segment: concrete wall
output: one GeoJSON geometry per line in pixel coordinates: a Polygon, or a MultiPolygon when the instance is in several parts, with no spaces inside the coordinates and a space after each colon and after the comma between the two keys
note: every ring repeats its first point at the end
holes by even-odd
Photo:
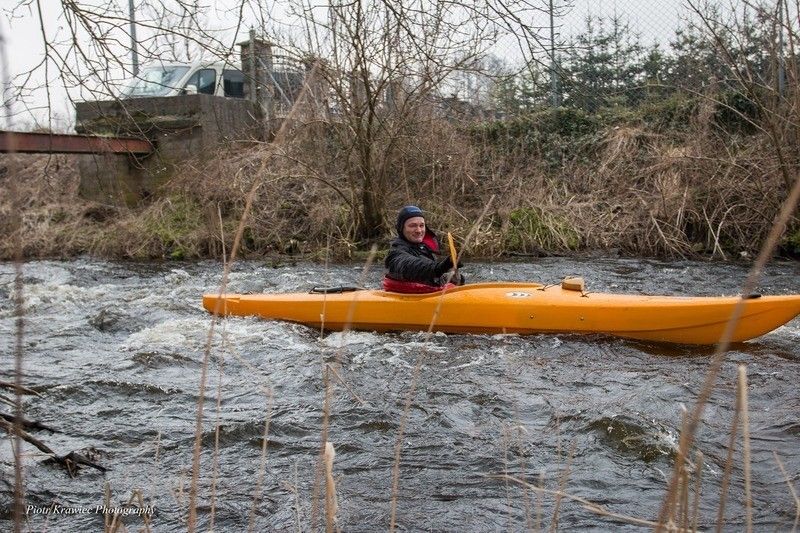
{"type": "Polygon", "coordinates": [[[84,198],[116,205],[132,205],[149,196],[157,193],[158,188],[174,174],[176,166],[187,160],[202,161],[215,156],[227,145],[242,141],[267,139],[261,107],[256,103],[241,99],[196,94],[173,97],[160,97],[123,100],[84,102],[76,104],[76,132],[83,134],[144,137],[152,142],[156,150],[152,155],[141,157],[108,154],[82,158],[80,165],[81,181],[79,191],[84,198]]]}

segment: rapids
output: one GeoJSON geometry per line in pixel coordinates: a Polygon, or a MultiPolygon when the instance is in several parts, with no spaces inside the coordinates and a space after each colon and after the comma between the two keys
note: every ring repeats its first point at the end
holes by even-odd
{"type": "MultiPolygon", "coordinates": [[[[83,258],[72,261],[39,261],[24,263],[23,383],[40,394],[24,397],[25,416],[56,430],[32,432],[60,454],[82,449],[109,471],[84,468],[73,479],[27,444],[23,460],[29,529],[54,531],[101,530],[104,518],[98,507],[111,507],[131,531],[144,528],[144,517],[121,512],[132,497],[154,510],[148,523],[153,531],[186,531],[196,416],[206,345],[211,345],[204,412],[198,506],[199,530],[243,531],[308,531],[324,529],[324,515],[314,501],[317,458],[323,430],[324,366],[330,365],[330,413],[327,430],[336,451],[333,470],[338,500],[337,525],[344,531],[383,531],[389,526],[395,444],[415,369],[420,369],[403,438],[397,510],[398,528],[407,531],[484,531],[550,528],[557,507],[554,495],[541,496],[499,476],[507,475],[593,501],[612,512],[649,520],[656,520],[672,468],[684,410],[693,406],[708,370],[712,349],[649,344],[599,336],[394,334],[355,332],[326,334],[298,325],[236,317],[219,322],[209,337],[211,318],[202,308],[200,296],[218,289],[223,268],[217,263],[115,263],[83,258]],[[262,456],[262,439],[268,422],[266,456],[262,456]]],[[[797,490],[800,464],[800,322],[797,318],[782,328],[729,350],[697,434],[692,484],[701,473],[698,525],[704,530],[715,527],[735,401],[737,365],[747,365],[754,524],[757,530],[791,530],[797,508],[774,454],[778,456],[797,490]]],[[[738,294],[748,265],[680,261],[546,258],[528,262],[468,264],[464,269],[469,281],[494,280],[555,282],[568,275],[582,275],[591,291],[687,295],[738,294]]],[[[378,285],[381,273],[375,269],[363,276],[362,265],[269,264],[247,261],[235,264],[227,290],[234,292],[304,291],[315,285],[378,285]]],[[[3,381],[13,381],[16,332],[14,309],[14,265],[0,263],[0,347],[3,381]]],[[[638,530],[642,528],[591,512],[578,503],[563,498],[556,517],[561,530],[638,530]]],[[[746,518],[741,437],[737,442],[726,506],[726,528],[742,530],[746,518]]],[[[800,293],[800,262],[774,262],[766,270],[758,290],[764,294],[800,293]]],[[[8,529],[14,477],[12,447],[4,445],[1,452],[0,527],[8,529]]]]}

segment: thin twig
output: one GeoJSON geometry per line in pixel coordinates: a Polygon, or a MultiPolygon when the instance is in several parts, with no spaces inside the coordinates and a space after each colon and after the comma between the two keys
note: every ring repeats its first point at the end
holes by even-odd
{"type": "Polygon", "coordinates": [[[27,387],[19,385],[14,382],[0,381],[0,388],[17,391],[21,394],[35,395],[36,396],[41,397],[42,395],[36,391],[27,387]]]}
{"type": "Polygon", "coordinates": [[[312,498],[311,521],[312,529],[316,530],[319,513],[319,495],[324,474],[324,457],[325,449],[329,436],[330,403],[331,391],[329,373],[330,366],[326,364],[323,373],[324,389],[323,412],[320,452],[319,452],[315,470],[315,480],[312,492],[312,498]]]}
{"type": "Polygon", "coordinates": [[[552,520],[551,521],[550,532],[555,533],[558,529],[559,515],[562,497],[565,492],[564,490],[570,473],[571,464],[574,457],[576,446],[576,442],[573,440],[571,444],[566,464],[559,480],[559,488],[557,492],[552,520]]]}
{"type": "MultiPolygon", "coordinates": [[[[220,237],[222,249],[222,256],[223,264],[227,263],[227,258],[225,238],[223,221],[222,217],[220,204],[218,202],[217,207],[218,218],[220,229],[220,237]]],[[[213,531],[213,524],[211,528],[213,531]]]]}
{"type": "MultiPolygon", "coordinates": [[[[110,501],[111,499],[111,495],[110,482],[107,480],[104,484],[104,509],[110,509],[111,505],[110,501]]],[[[111,516],[109,512],[104,512],[104,533],[110,533],[111,523],[111,516]]]]}
{"type": "Polygon", "coordinates": [[[774,458],[782,473],[792,496],[795,502],[796,510],[795,519],[792,530],[794,532],[797,528],[800,521],[800,501],[786,470],[776,451],[773,451],[774,458]]]}
{"type": "MultiPolygon", "coordinates": [[[[508,478],[509,480],[524,486],[535,492],[542,494],[549,494],[580,503],[584,508],[593,513],[629,524],[647,527],[655,527],[659,523],[652,521],[612,512],[600,505],[581,497],[577,496],[558,490],[552,490],[543,488],[526,482],[515,477],[502,475],[490,475],[489,478],[500,479],[508,478]]],[[[682,529],[677,529],[674,531],[685,531],[682,529]]]]}
{"type": "Polygon", "coordinates": [[[302,533],[301,512],[301,505],[299,493],[299,489],[298,468],[297,462],[295,462],[294,467],[294,485],[293,489],[295,496],[295,505],[296,527],[296,533],[302,533]]]}
{"type": "MultiPolygon", "coordinates": [[[[543,513],[543,492],[533,490],[536,495],[536,526],[535,530],[538,532],[542,531],[543,513]]],[[[538,488],[544,489],[544,473],[543,471],[539,473],[538,482],[538,488]]],[[[527,485],[526,488],[531,489],[527,485]]]]}
{"type": "Polygon", "coordinates": [[[250,514],[248,531],[252,532],[255,531],[255,520],[261,495],[266,469],[268,446],[269,429],[272,415],[273,401],[272,388],[267,388],[267,410],[265,418],[261,449],[260,462],[253,497],[253,502],[250,514]]]}
{"type": "MultiPolygon", "coordinates": [[[[503,425],[501,437],[501,445],[503,453],[503,469],[504,475],[508,476],[510,475],[509,468],[509,441],[508,426],[503,425]]],[[[506,500],[506,505],[508,509],[508,519],[509,523],[508,527],[508,531],[512,531],[513,525],[513,514],[512,510],[510,484],[508,480],[504,480],[506,500]]]]}
{"type": "Polygon", "coordinates": [[[349,385],[342,377],[336,369],[332,366],[328,364],[328,367],[333,373],[336,378],[347,390],[356,401],[362,406],[366,406],[367,404],[349,385]]]}
{"type": "Polygon", "coordinates": [[[723,528],[725,511],[728,493],[728,489],[733,465],[733,457],[737,438],[741,408],[739,395],[737,394],[735,400],[735,408],[732,421],[725,465],[723,475],[721,482],[720,497],[720,501],[717,512],[717,519],[716,532],[721,533],[723,528]]]}
{"type": "MultiPolygon", "coordinates": [[[[145,528],[145,533],[150,533],[151,530],[150,525],[150,516],[148,512],[143,512],[141,516],[142,516],[145,528]]],[[[139,503],[140,509],[144,509],[146,506],[142,495],[141,490],[136,490],[137,499],[139,503]]]]}
{"type": "Polygon", "coordinates": [[[704,456],[701,451],[697,451],[695,455],[695,462],[696,466],[695,471],[696,478],[695,483],[694,498],[692,508],[692,520],[691,531],[697,531],[699,519],[699,510],[700,498],[702,483],[702,475],[704,456]]]}
{"type": "MultiPolygon", "coordinates": [[[[212,460],[212,475],[210,491],[209,531],[213,531],[214,527],[217,499],[217,484],[219,476],[220,465],[219,458],[219,448],[221,428],[221,411],[222,389],[224,366],[224,357],[218,357],[218,377],[215,412],[214,445],[212,460]]],[[[224,342],[227,331],[224,325],[223,328],[222,337],[224,342]]],[[[225,256],[223,251],[223,257],[225,256]]]]}
{"type": "Polygon", "coordinates": [[[741,409],[742,430],[743,442],[743,463],[745,490],[746,522],[746,529],[747,533],[752,533],[752,525],[753,515],[751,485],[751,454],[749,424],[747,368],[746,365],[739,365],[738,369],[739,385],[739,393],[741,409]]]}

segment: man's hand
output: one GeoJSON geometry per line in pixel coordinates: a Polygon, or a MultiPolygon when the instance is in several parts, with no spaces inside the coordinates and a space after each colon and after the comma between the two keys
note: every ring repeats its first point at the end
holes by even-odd
{"type": "MultiPolygon", "coordinates": [[[[442,275],[449,270],[453,268],[453,262],[449,256],[443,259],[436,264],[434,271],[437,276],[441,276],[442,275]]],[[[459,269],[463,266],[460,261],[457,266],[459,269]]]]}

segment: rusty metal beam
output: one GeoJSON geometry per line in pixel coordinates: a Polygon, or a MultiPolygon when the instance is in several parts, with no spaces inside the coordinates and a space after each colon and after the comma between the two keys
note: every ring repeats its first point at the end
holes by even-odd
{"type": "Polygon", "coordinates": [[[150,153],[155,149],[149,141],[135,138],[115,137],[105,137],[81,135],[0,131],[0,153],[14,152],[21,153],[119,153],[143,155],[150,153]]]}

